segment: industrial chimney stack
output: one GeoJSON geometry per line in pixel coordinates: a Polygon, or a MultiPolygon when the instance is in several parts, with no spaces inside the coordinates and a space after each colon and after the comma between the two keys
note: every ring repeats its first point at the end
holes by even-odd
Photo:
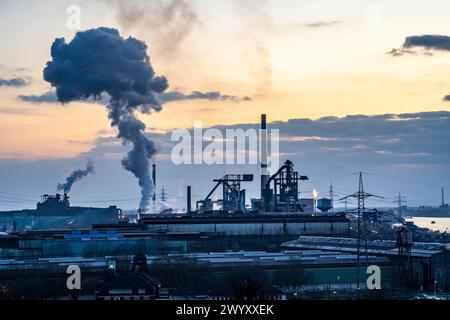
{"type": "Polygon", "coordinates": [[[442,206],[446,205],[445,204],[444,193],[444,189],[443,187],[441,191],[442,201],[442,206]]]}
{"type": "Polygon", "coordinates": [[[191,186],[187,186],[187,214],[191,214],[192,209],[191,207],[192,199],[191,201],[192,195],[192,190],[191,186]]]}
{"type": "Polygon", "coordinates": [[[154,189],[153,196],[153,201],[156,202],[156,164],[153,164],[152,167],[152,177],[154,189]]]}
{"type": "Polygon", "coordinates": [[[267,182],[269,178],[268,168],[267,151],[267,125],[266,114],[261,115],[261,123],[260,146],[260,152],[261,174],[261,199],[264,200],[264,191],[266,187],[267,182]]]}

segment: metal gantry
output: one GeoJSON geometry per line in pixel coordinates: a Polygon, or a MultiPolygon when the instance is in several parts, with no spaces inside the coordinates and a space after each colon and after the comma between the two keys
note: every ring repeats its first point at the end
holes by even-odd
{"type": "Polygon", "coordinates": [[[245,205],[245,197],[246,193],[244,189],[241,189],[241,182],[249,182],[253,181],[254,177],[252,174],[228,174],[222,178],[213,180],[216,184],[207,196],[202,200],[197,202],[196,211],[200,211],[203,213],[213,211],[213,202],[211,197],[216,190],[222,185],[222,199],[218,201],[221,205],[221,211],[226,212],[243,212],[246,210],[245,205]]]}

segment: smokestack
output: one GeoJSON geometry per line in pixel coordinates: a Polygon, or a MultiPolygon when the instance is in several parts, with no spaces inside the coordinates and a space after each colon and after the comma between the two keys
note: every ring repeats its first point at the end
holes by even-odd
{"type": "Polygon", "coordinates": [[[187,213],[190,214],[191,212],[191,186],[187,186],[187,213]]]}
{"type": "Polygon", "coordinates": [[[155,203],[156,199],[156,164],[152,164],[152,179],[154,188],[153,189],[153,200],[155,203]]]}
{"type": "Polygon", "coordinates": [[[441,192],[442,190],[442,205],[443,207],[445,203],[444,198],[444,188],[442,188],[441,192]]]}
{"type": "Polygon", "coordinates": [[[267,153],[267,129],[266,114],[262,114],[261,119],[261,139],[260,151],[261,173],[261,200],[264,200],[264,191],[266,187],[267,182],[269,178],[268,174],[267,153]]]}

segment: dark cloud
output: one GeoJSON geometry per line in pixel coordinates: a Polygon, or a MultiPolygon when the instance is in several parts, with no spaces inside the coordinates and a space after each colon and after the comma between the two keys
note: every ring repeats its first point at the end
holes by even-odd
{"type": "Polygon", "coordinates": [[[450,51],[450,37],[442,35],[421,35],[419,36],[410,36],[406,38],[403,47],[406,48],[422,47],[431,50],[439,50],[450,51]]]}
{"type": "Polygon", "coordinates": [[[6,79],[0,78],[0,87],[23,87],[27,85],[28,84],[27,81],[22,78],[18,78],[6,79]]]}
{"type": "Polygon", "coordinates": [[[100,98],[103,93],[107,93],[113,101],[124,99],[127,104],[123,107],[129,112],[139,109],[144,112],[148,112],[152,109],[157,110],[161,108],[154,95],[167,89],[167,80],[163,77],[157,77],[150,63],[150,59],[147,54],[147,44],[131,37],[125,39],[121,37],[117,30],[103,27],[78,33],[70,43],[66,43],[64,38],[56,39],[53,44],[51,50],[53,60],[47,63],[44,73],[44,79],[55,86],[58,100],[63,103],[90,98],[100,98]]]}
{"type": "Polygon", "coordinates": [[[446,95],[443,99],[445,101],[450,101],[450,95],[446,95]]]}
{"type": "Polygon", "coordinates": [[[418,36],[412,36],[406,37],[402,47],[393,49],[386,53],[394,57],[406,55],[418,55],[433,56],[433,50],[446,51],[450,51],[450,37],[442,35],[420,35],[418,36]]]}
{"type": "MultiPolygon", "coordinates": [[[[270,123],[270,129],[280,129],[280,151],[285,154],[289,154],[299,157],[308,162],[312,160],[325,163],[331,158],[336,160],[345,159],[349,156],[354,157],[353,162],[372,164],[402,164],[406,162],[441,165],[450,162],[450,146],[447,139],[450,134],[450,111],[374,115],[351,115],[344,117],[323,117],[317,120],[303,118],[286,121],[278,121],[270,123]]],[[[89,155],[99,153],[116,153],[125,152],[122,146],[112,144],[110,138],[99,138],[96,143],[97,147],[92,150],[89,155]]],[[[170,140],[171,134],[146,133],[149,139],[155,141],[161,154],[170,154],[173,144],[170,140]]],[[[245,130],[251,128],[258,128],[258,124],[239,124],[231,126],[219,126],[215,127],[225,133],[225,129],[241,128],[245,130]]]]}
{"type": "MultiPolygon", "coordinates": [[[[20,95],[16,98],[22,101],[31,103],[35,104],[50,103],[60,103],[57,96],[56,91],[52,90],[39,95],[20,95]]],[[[109,97],[106,93],[99,96],[84,98],[85,97],[80,98],[79,102],[95,103],[99,104],[108,105],[109,101],[109,97]]]]}
{"type": "MultiPolygon", "coordinates": [[[[241,102],[250,101],[253,99],[248,96],[238,96],[222,94],[221,92],[217,91],[206,92],[194,91],[189,94],[185,94],[177,91],[172,91],[154,95],[161,104],[170,102],[190,100],[197,100],[220,101],[241,102]]],[[[21,95],[16,98],[22,101],[38,104],[43,103],[59,103],[57,96],[55,91],[50,91],[40,95],[21,95]]],[[[107,95],[102,95],[96,98],[81,99],[82,102],[95,103],[99,103],[107,106],[109,102],[107,95]]]]}
{"type": "Polygon", "coordinates": [[[58,99],[55,91],[49,91],[41,95],[19,95],[17,98],[22,101],[27,102],[38,104],[43,103],[57,103],[58,99]]]}
{"type": "Polygon", "coordinates": [[[208,100],[212,101],[216,100],[229,101],[235,102],[248,101],[252,100],[249,96],[242,97],[230,95],[225,95],[217,91],[209,92],[204,92],[194,91],[189,94],[184,94],[180,92],[176,91],[172,91],[170,92],[165,92],[158,96],[158,99],[163,103],[176,101],[189,100],[208,100]]]}

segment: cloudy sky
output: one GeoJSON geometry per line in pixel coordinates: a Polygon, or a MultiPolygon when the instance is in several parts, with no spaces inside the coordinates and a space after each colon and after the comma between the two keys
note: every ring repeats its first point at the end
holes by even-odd
{"type": "MultiPolygon", "coordinates": [[[[332,180],[339,195],[356,189],[356,177],[351,174],[360,170],[371,174],[366,176],[369,190],[387,197],[386,204],[401,190],[411,204],[439,204],[441,186],[449,186],[450,124],[448,109],[450,105],[450,21],[450,1],[418,1],[308,1],[286,0],[277,1],[247,0],[212,1],[208,0],[102,1],[34,1],[0,1],[0,32],[2,43],[0,52],[0,210],[32,206],[41,193],[54,192],[56,185],[73,170],[83,166],[88,157],[96,162],[96,173],[73,188],[72,197],[77,204],[104,205],[111,202],[133,209],[139,197],[139,189],[133,176],[121,168],[120,160],[127,151],[115,137],[102,102],[87,101],[58,105],[52,87],[43,80],[42,72],[50,56],[50,48],[55,38],[73,39],[76,31],[68,27],[68,7],[75,3],[80,9],[82,30],[104,26],[117,28],[123,36],[133,36],[148,43],[152,66],[158,75],[167,76],[170,87],[160,98],[164,106],[161,112],[139,116],[147,125],[147,135],[159,143],[159,177],[174,200],[183,203],[184,189],[193,175],[198,177],[193,190],[199,196],[208,190],[211,177],[241,170],[257,171],[256,167],[245,168],[218,166],[175,166],[169,161],[171,129],[191,128],[194,121],[201,121],[207,126],[247,127],[257,123],[262,112],[267,114],[273,128],[280,129],[282,159],[292,158],[301,172],[312,178],[304,187],[305,194],[316,188],[323,194],[332,180]]],[[[247,187],[256,196],[257,184],[247,187]]]]}

